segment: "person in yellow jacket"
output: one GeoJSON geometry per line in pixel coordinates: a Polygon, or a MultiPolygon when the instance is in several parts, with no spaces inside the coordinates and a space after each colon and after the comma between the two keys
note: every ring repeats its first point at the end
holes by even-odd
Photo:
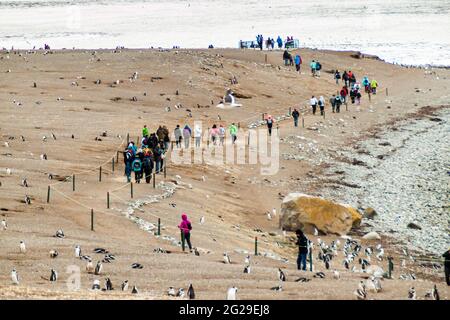
{"type": "Polygon", "coordinates": [[[376,94],[376,90],[378,86],[378,84],[376,80],[374,79],[373,79],[370,84],[371,88],[372,94],[376,94]]]}

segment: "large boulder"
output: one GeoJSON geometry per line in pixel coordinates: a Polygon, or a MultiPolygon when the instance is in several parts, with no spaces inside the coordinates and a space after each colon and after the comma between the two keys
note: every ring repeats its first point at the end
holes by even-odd
{"type": "Polygon", "coordinates": [[[319,197],[315,197],[299,193],[289,193],[283,200],[281,208],[280,223],[281,228],[288,231],[293,231],[300,229],[307,233],[313,233],[314,227],[323,233],[328,234],[328,233],[342,235],[347,234],[352,228],[360,225],[362,216],[357,210],[347,205],[333,202],[319,197]]]}

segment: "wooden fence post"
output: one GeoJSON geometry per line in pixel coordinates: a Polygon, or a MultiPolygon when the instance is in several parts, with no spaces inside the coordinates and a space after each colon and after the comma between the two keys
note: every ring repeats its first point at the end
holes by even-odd
{"type": "Polygon", "coordinates": [[[47,203],[51,202],[50,201],[50,186],[48,186],[47,199],[47,203]]]}
{"type": "Polygon", "coordinates": [[[75,174],[73,174],[72,179],[72,188],[74,192],[75,190],[75,174]]]}
{"type": "Polygon", "coordinates": [[[102,168],[100,165],[99,170],[99,182],[103,181],[102,180],[102,168]]]}
{"type": "Polygon", "coordinates": [[[156,174],[157,173],[153,172],[153,188],[156,188],[156,174]]]}
{"type": "Polygon", "coordinates": [[[110,209],[110,194],[111,193],[107,192],[107,209],[110,209]]]}
{"type": "Polygon", "coordinates": [[[91,231],[94,231],[94,211],[95,210],[91,209],[91,231]]]}
{"type": "Polygon", "coordinates": [[[256,257],[258,254],[258,239],[259,238],[255,237],[255,253],[254,251],[256,257]]]}
{"type": "Polygon", "coordinates": [[[114,165],[115,160],[114,162],[114,158],[113,156],[111,164],[112,166],[112,172],[116,171],[115,170],[114,165]]]}
{"type": "Polygon", "coordinates": [[[130,188],[131,198],[133,198],[133,184],[134,183],[130,182],[130,188]]]}

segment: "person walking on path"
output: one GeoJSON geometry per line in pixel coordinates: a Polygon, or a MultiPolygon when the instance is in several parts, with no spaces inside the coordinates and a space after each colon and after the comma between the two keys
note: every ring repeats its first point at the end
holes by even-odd
{"type": "Polygon", "coordinates": [[[312,76],[315,76],[316,74],[316,61],[314,60],[312,60],[310,64],[311,72],[312,76]]]}
{"type": "Polygon", "coordinates": [[[347,71],[344,71],[343,75],[342,76],[342,81],[343,81],[345,86],[348,86],[349,78],[347,71]]]}
{"type": "Polygon", "coordinates": [[[217,138],[219,134],[219,131],[216,124],[213,124],[212,129],[211,127],[209,134],[210,134],[211,142],[214,144],[212,145],[216,145],[217,138]]]}
{"type": "Polygon", "coordinates": [[[229,130],[231,137],[233,145],[237,139],[237,133],[238,129],[236,125],[234,124],[236,123],[232,123],[229,127],[229,130]]]}
{"type": "Polygon", "coordinates": [[[340,95],[338,94],[335,98],[336,113],[340,113],[340,107],[342,104],[342,99],[340,95]]]}
{"type": "Polygon", "coordinates": [[[348,90],[347,86],[345,86],[341,89],[340,94],[340,95],[342,99],[342,103],[346,103],[347,101],[348,90]]]}
{"type": "Polygon", "coordinates": [[[224,145],[225,135],[226,130],[225,129],[222,124],[219,127],[218,131],[220,143],[221,147],[222,146],[224,145]]]}
{"type": "Polygon", "coordinates": [[[142,135],[143,139],[144,137],[148,137],[149,133],[149,131],[147,127],[147,125],[144,125],[143,129],[142,130],[142,135]]]}
{"type": "Polygon", "coordinates": [[[336,69],[334,76],[335,81],[336,79],[336,84],[339,84],[339,80],[341,79],[341,75],[339,71],[337,70],[336,69]]]}
{"type": "Polygon", "coordinates": [[[312,96],[311,100],[310,98],[310,104],[312,108],[313,115],[315,115],[317,107],[318,101],[316,97],[315,96],[312,96]]]}
{"type": "Polygon", "coordinates": [[[302,65],[302,60],[300,56],[300,55],[297,54],[295,57],[295,61],[296,71],[300,73],[301,63],[302,65]]]}
{"type": "Polygon", "coordinates": [[[190,237],[190,235],[192,228],[191,222],[188,219],[187,215],[184,212],[181,217],[182,219],[181,223],[178,226],[181,232],[181,239],[183,252],[185,248],[184,244],[185,242],[187,243],[190,250],[191,251],[192,251],[192,247],[190,237]]]}
{"type": "Polygon", "coordinates": [[[297,269],[300,270],[306,271],[306,263],[308,251],[308,240],[302,231],[302,230],[298,229],[296,232],[297,238],[297,242],[295,243],[299,246],[299,251],[297,261],[297,269]]]}
{"type": "Polygon", "coordinates": [[[444,263],[445,275],[446,282],[449,287],[450,285],[450,249],[443,254],[443,256],[445,259],[444,263]]]}
{"type": "Polygon", "coordinates": [[[372,94],[376,95],[376,93],[378,85],[377,81],[374,79],[373,79],[370,84],[371,88],[372,94]]]}
{"type": "Polygon", "coordinates": [[[324,112],[325,105],[325,101],[323,96],[320,96],[319,101],[318,99],[318,104],[320,109],[320,113],[322,117],[323,116],[325,111],[324,112]]]}
{"type": "Polygon", "coordinates": [[[127,183],[131,182],[132,164],[134,160],[134,153],[131,147],[130,146],[123,152],[124,156],[125,170],[125,174],[127,178],[127,183]]]}
{"type": "Polygon", "coordinates": [[[330,102],[332,109],[332,113],[335,113],[336,101],[336,96],[337,95],[333,94],[329,101],[330,101],[330,102]]]}
{"type": "Polygon", "coordinates": [[[183,137],[185,145],[185,149],[187,149],[189,148],[190,140],[192,135],[192,131],[190,127],[186,124],[183,130],[183,137]]]}
{"type": "Polygon", "coordinates": [[[174,128],[174,133],[175,137],[176,145],[178,148],[181,148],[182,134],[180,127],[180,125],[177,125],[175,129],[174,128]]]}
{"type": "Polygon", "coordinates": [[[297,127],[298,127],[298,120],[300,115],[297,109],[294,108],[294,111],[292,112],[292,116],[294,120],[294,126],[297,127]]]}
{"type": "Polygon", "coordinates": [[[195,148],[196,147],[200,147],[202,133],[202,129],[201,129],[200,125],[196,124],[194,128],[195,148]]]}
{"type": "Polygon", "coordinates": [[[272,116],[270,115],[269,114],[266,120],[266,122],[268,129],[269,136],[271,136],[272,131],[273,123],[274,122],[272,116]]]}

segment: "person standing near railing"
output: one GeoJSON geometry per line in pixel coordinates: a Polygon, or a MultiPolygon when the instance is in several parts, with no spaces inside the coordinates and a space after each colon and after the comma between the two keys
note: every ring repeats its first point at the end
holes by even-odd
{"type": "Polygon", "coordinates": [[[191,223],[188,219],[187,215],[184,212],[182,215],[182,220],[178,227],[181,231],[181,236],[182,248],[184,252],[184,245],[185,241],[187,243],[190,250],[192,253],[192,247],[190,237],[190,233],[192,229],[192,227],[191,223]]]}

